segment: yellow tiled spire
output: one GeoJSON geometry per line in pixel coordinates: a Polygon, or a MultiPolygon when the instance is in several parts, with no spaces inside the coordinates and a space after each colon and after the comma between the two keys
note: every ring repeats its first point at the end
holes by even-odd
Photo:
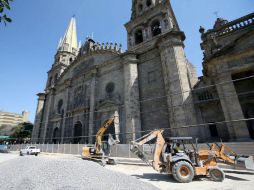
{"type": "Polygon", "coordinates": [[[76,27],[76,20],[74,16],[71,19],[71,20],[68,27],[62,40],[60,41],[59,48],[60,51],[65,51],[73,53],[77,52],[78,48],[77,38],[76,27]]]}

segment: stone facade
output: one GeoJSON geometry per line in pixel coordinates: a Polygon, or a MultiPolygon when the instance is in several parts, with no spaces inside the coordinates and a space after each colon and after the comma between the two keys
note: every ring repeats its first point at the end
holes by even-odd
{"type": "Polygon", "coordinates": [[[201,123],[210,123],[210,131],[203,137],[212,135],[223,139],[236,140],[241,140],[254,139],[254,112],[254,48],[254,14],[252,13],[236,20],[229,22],[226,20],[218,18],[213,29],[206,31],[201,26],[200,30],[202,37],[202,42],[201,47],[204,53],[203,71],[204,75],[199,81],[195,87],[196,101],[197,102],[196,107],[200,115],[199,119],[201,123]],[[209,88],[204,88],[202,87],[210,86],[209,88]]]}
{"type": "MultiPolygon", "coordinates": [[[[201,29],[203,42],[202,46],[204,50],[204,77],[197,79],[195,68],[186,58],[184,52],[184,46],[185,34],[180,30],[169,0],[133,0],[131,20],[125,24],[128,38],[128,50],[123,53],[121,49],[121,45],[109,43],[99,43],[90,38],[81,46],[77,47],[76,26],[75,18],[72,18],[64,37],[60,42],[55,58],[55,62],[48,74],[48,80],[45,91],[38,94],[38,103],[33,134],[33,140],[38,142],[87,143],[92,143],[97,131],[104,121],[115,114],[120,116],[120,137],[121,143],[126,143],[139,137],[148,131],[158,128],[166,128],[165,135],[202,137],[203,138],[211,137],[210,126],[188,127],[203,123],[245,118],[241,108],[241,104],[237,99],[237,94],[234,90],[234,84],[210,87],[209,91],[217,100],[210,102],[203,102],[198,99],[207,91],[199,88],[230,79],[229,75],[213,74],[218,65],[225,63],[232,64],[223,57],[223,62],[219,61],[216,55],[208,53],[215,40],[208,39],[214,30],[205,31],[201,29]],[[223,99],[226,92],[235,94],[229,99],[223,99]],[[236,105],[228,104],[233,101],[236,105]]],[[[219,133],[221,137],[244,138],[248,132],[245,121],[241,123],[242,127],[240,131],[236,125],[221,127],[219,133]]],[[[253,68],[253,61],[248,64],[242,64],[253,68]]],[[[242,35],[235,35],[233,31],[230,35],[238,37],[242,35]]],[[[249,31],[250,26],[246,26],[244,30],[249,31]]],[[[236,38],[226,40],[233,42],[236,38]]],[[[108,133],[115,133],[111,129],[108,133]]],[[[245,38],[249,38],[246,32],[245,38]]],[[[247,54],[245,49],[241,50],[247,54]]]]}

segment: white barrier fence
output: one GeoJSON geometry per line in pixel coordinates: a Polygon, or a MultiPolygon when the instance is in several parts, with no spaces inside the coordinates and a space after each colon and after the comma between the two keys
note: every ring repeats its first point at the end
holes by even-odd
{"type": "MultiPolygon", "coordinates": [[[[82,144],[35,144],[41,151],[42,152],[51,153],[70,154],[77,155],[81,155],[82,150],[82,146],[83,147],[88,145],[82,144]]],[[[243,155],[250,155],[254,156],[254,142],[234,142],[232,143],[224,143],[227,145],[235,152],[238,154],[243,155]]],[[[111,156],[114,157],[135,158],[137,157],[130,151],[131,144],[118,144],[116,145],[111,147],[111,156]]],[[[154,144],[148,145],[150,144],[146,144],[141,148],[143,148],[143,152],[149,155],[153,155],[154,145],[154,144]]],[[[18,151],[22,148],[24,148],[29,144],[18,144],[14,145],[10,145],[11,152],[12,151],[18,151]]],[[[207,149],[209,147],[205,144],[198,144],[198,147],[207,149]]]]}

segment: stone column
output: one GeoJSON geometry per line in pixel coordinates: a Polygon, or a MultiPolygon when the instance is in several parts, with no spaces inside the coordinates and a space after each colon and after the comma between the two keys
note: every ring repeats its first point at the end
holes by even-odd
{"type": "Polygon", "coordinates": [[[93,143],[94,127],[94,117],[95,101],[95,97],[96,81],[96,71],[97,70],[93,71],[92,77],[90,85],[90,102],[89,119],[89,127],[88,129],[89,143],[93,144],[91,143],[93,143]]]}
{"type": "MultiPolygon", "coordinates": [[[[183,44],[181,40],[176,38],[174,38],[161,40],[159,47],[161,59],[165,89],[166,93],[169,112],[169,122],[171,128],[175,128],[184,126],[189,125],[196,125],[196,117],[192,95],[188,76],[187,61],[184,54],[183,44]]],[[[171,135],[198,135],[198,128],[189,128],[184,130],[181,129],[177,130],[173,130],[174,134],[171,135]]]]}
{"type": "Polygon", "coordinates": [[[65,130],[66,122],[68,118],[66,118],[67,108],[68,110],[69,97],[69,93],[71,85],[71,81],[72,80],[69,79],[65,80],[65,86],[66,92],[65,90],[64,106],[64,111],[63,122],[61,132],[61,143],[64,143],[65,130]]]}
{"type": "Polygon", "coordinates": [[[35,118],[34,125],[32,133],[32,142],[36,142],[40,139],[38,139],[40,134],[39,133],[40,128],[42,125],[43,117],[44,105],[45,97],[45,93],[39,93],[38,95],[37,93],[38,99],[37,107],[36,111],[36,115],[35,118]]]}
{"type": "Polygon", "coordinates": [[[226,121],[230,121],[226,123],[229,133],[231,141],[232,140],[244,140],[249,139],[249,135],[247,127],[245,121],[236,122],[232,122],[232,120],[239,120],[244,119],[244,117],[240,103],[233,83],[232,80],[231,74],[227,73],[228,74],[222,74],[216,77],[216,84],[217,82],[216,88],[219,96],[223,111],[224,115],[226,121]]]}
{"type": "Polygon", "coordinates": [[[124,89],[125,121],[125,125],[126,139],[126,143],[136,139],[136,138],[140,137],[141,126],[140,111],[139,89],[138,76],[138,70],[136,54],[132,53],[133,52],[129,52],[124,55],[123,59],[124,69],[124,89]]]}
{"type": "Polygon", "coordinates": [[[41,142],[45,142],[47,133],[47,130],[49,126],[48,127],[50,114],[51,112],[52,102],[54,98],[55,93],[55,89],[53,88],[51,88],[46,96],[46,99],[48,99],[48,101],[46,101],[46,105],[45,116],[46,114],[45,120],[43,134],[43,141],[41,142]]]}

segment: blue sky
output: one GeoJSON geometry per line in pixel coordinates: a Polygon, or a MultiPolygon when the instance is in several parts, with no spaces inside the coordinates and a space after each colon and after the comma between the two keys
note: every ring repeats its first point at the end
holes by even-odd
{"type": "MultiPolygon", "coordinates": [[[[131,11],[131,0],[16,0],[11,4],[12,10],[8,13],[14,21],[6,27],[0,24],[0,110],[19,113],[25,110],[30,111],[30,121],[34,121],[35,112],[37,104],[37,98],[36,94],[43,91],[47,78],[47,72],[53,63],[54,57],[59,39],[63,36],[72,15],[76,15],[77,24],[78,40],[83,42],[88,35],[94,34],[95,41],[104,42],[115,42],[122,43],[126,50],[126,32],[123,25],[130,19],[131,11]]],[[[185,42],[186,47],[185,51],[188,58],[196,67],[199,75],[202,75],[202,53],[200,49],[200,35],[198,31],[200,26],[210,29],[213,25],[216,18],[214,11],[218,12],[219,17],[232,20],[253,12],[254,4],[254,0],[171,0],[171,2],[181,29],[185,32],[187,38],[185,42]]]]}

